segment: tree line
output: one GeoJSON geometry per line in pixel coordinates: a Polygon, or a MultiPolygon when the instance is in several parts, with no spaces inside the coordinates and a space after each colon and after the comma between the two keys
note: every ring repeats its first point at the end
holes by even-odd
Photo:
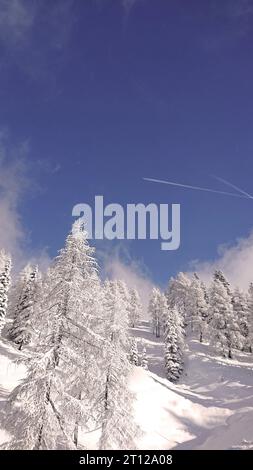
{"type": "Polygon", "coordinates": [[[252,353],[253,343],[253,282],[249,286],[248,291],[244,292],[238,288],[233,289],[222,271],[216,270],[213,275],[213,279],[209,287],[195,273],[192,278],[184,273],[180,273],[169,281],[168,287],[164,293],[156,287],[152,291],[149,306],[149,311],[153,333],[158,337],[163,336],[165,347],[165,366],[168,379],[172,381],[178,381],[183,369],[185,343],[188,336],[210,344],[215,353],[231,359],[236,350],[252,353]]]}

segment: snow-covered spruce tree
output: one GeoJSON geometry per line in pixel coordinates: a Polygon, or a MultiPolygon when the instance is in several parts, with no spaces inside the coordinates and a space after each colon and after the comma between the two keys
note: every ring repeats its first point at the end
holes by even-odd
{"type": "Polygon", "coordinates": [[[117,282],[111,282],[107,281],[105,284],[105,301],[104,306],[108,320],[106,323],[106,337],[108,344],[104,349],[104,382],[100,399],[101,419],[102,425],[99,448],[104,450],[107,449],[130,449],[135,447],[134,442],[138,432],[138,429],[134,422],[132,410],[133,397],[128,388],[128,379],[131,368],[129,359],[128,317],[126,308],[118,287],[117,282]]]}
{"type": "Polygon", "coordinates": [[[158,296],[158,300],[159,318],[160,316],[163,332],[164,333],[166,329],[166,328],[168,313],[168,304],[167,299],[165,294],[160,291],[159,292],[158,296]]]}
{"type": "Polygon", "coordinates": [[[39,299],[39,294],[40,274],[37,265],[33,267],[27,267],[25,271],[22,274],[22,278],[24,281],[18,302],[14,314],[14,318],[13,325],[10,331],[10,339],[19,346],[19,350],[21,350],[23,346],[29,344],[31,340],[33,333],[33,329],[32,324],[34,320],[34,315],[37,303],[39,299]],[[26,274],[30,271],[29,277],[26,279],[26,274]]]}
{"type": "Polygon", "coordinates": [[[98,358],[102,350],[103,340],[98,332],[100,327],[101,296],[101,290],[94,258],[93,251],[88,244],[87,235],[79,221],[73,225],[73,231],[67,238],[65,246],[60,252],[49,272],[48,277],[43,287],[39,317],[41,322],[38,328],[40,331],[33,358],[29,365],[27,377],[21,385],[16,388],[10,399],[10,409],[8,413],[8,422],[12,424],[14,431],[14,439],[8,447],[19,449],[54,449],[59,447],[69,449],[76,448],[78,443],[78,425],[84,425],[92,416],[92,411],[101,389],[102,374],[98,358]]]}
{"type": "Polygon", "coordinates": [[[131,338],[130,356],[130,363],[133,365],[138,366],[139,364],[139,358],[138,347],[137,342],[135,338],[131,338]]]}
{"type": "MultiPolygon", "coordinates": [[[[9,292],[8,311],[8,317],[14,320],[15,320],[16,316],[18,312],[18,307],[20,303],[23,293],[24,290],[30,278],[31,273],[33,269],[32,265],[29,262],[19,274],[14,282],[12,282],[10,288],[9,292]]],[[[10,335],[11,333],[11,327],[10,329],[10,335]]]]}
{"type": "Polygon", "coordinates": [[[233,293],[232,292],[231,286],[229,282],[222,271],[220,270],[216,270],[214,274],[214,278],[219,280],[223,285],[226,289],[229,296],[232,297],[233,293]]]}
{"type": "Polygon", "coordinates": [[[179,379],[180,376],[183,371],[183,359],[184,339],[183,320],[179,311],[176,306],[169,310],[169,314],[167,320],[165,335],[165,365],[167,377],[170,381],[175,382],[179,379]]]}
{"type": "Polygon", "coordinates": [[[249,350],[248,338],[249,338],[248,312],[248,304],[246,295],[237,287],[234,292],[232,301],[235,320],[236,320],[239,326],[240,331],[240,335],[239,342],[234,346],[240,350],[249,350]]]}
{"type": "Polygon", "coordinates": [[[11,257],[1,250],[0,255],[0,333],[3,328],[5,324],[7,311],[8,301],[8,293],[10,285],[11,257]]]}
{"type": "Polygon", "coordinates": [[[186,315],[187,323],[190,327],[192,333],[196,334],[201,343],[206,330],[206,321],[208,313],[208,306],[206,301],[205,292],[203,288],[203,285],[197,275],[194,275],[194,278],[188,290],[187,314],[186,315]]]}
{"type": "Polygon", "coordinates": [[[247,347],[248,349],[252,354],[253,350],[253,283],[250,283],[248,291],[247,300],[247,310],[248,314],[247,318],[248,332],[247,347]]]}
{"type": "Polygon", "coordinates": [[[160,292],[158,288],[153,288],[151,294],[149,302],[148,311],[151,321],[152,330],[156,337],[160,337],[162,322],[161,311],[160,313],[159,306],[159,298],[160,292]]]}
{"type": "Polygon", "coordinates": [[[140,365],[143,369],[148,370],[148,360],[146,352],[146,349],[144,345],[143,344],[142,351],[140,358],[140,365]]]}
{"type": "MultiPolygon", "coordinates": [[[[232,289],[229,282],[222,271],[218,270],[217,269],[214,273],[213,278],[221,283],[224,287],[230,299],[230,300],[232,304],[233,298],[233,294],[232,289]]],[[[212,310],[210,307],[208,310],[207,324],[209,324],[212,320],[212,310]]],[[[209,299],[211,295],[212,286],[209,290],[209,299]]]]}
{"type": "MultiPolygon", "coordinates": [[[[201,285],[203,292],[205,301],[208,306],[209,303],[209,295],[207,286],[206,286],[205,282],[201,281],[201,285]]],[[[206,317],[206,321],[208,318],[208,314],[206,314],[207,315],[206,317]]]]}
{"type": "Polygon", "coordinates": [[[165,332],[167,320],[168,312],[168,305],[166,296],[157,288],[153,288],[151,294],[148,310],[151,320],[153,332],[157,336],[155,337],[160,337],[161,333],[165,332]]]}
{"type": "Polygon", "coordinates": [[[140,297],[138,291],[135,289],[131,289],[130,292],[130,299],[128,309],[129,323],[132,328],[134,328],[139,321],[141,317],[142,311],[142,307],[140,297]]]}
{"type": "Polygon", "coordinates": [[[167,299],[169,308],[176,306],[180,313],[183,317],[185,319],[187,312],[187,308],[189,288],[191,284],[191,279],[184,273],[180,272],[175,278],[171,278],[169,282],[168,288],[166,294],[167,299]]]}
{"type": "Polygon", "coordinates": [[[232,358],[232,349],[237,347],[238,344],[241,340],[240,328],[237,320],[235,317],[233,309],[232,298],[227,288],[219,277],[215,273],[213,282],[210,293],[209,312],[209,318],[211,318],[210,325],[210,343],[225,357],[232,358]]]}

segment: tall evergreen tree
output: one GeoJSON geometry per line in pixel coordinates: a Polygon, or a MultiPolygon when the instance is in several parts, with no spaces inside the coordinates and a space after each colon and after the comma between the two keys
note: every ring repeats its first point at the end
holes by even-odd
{"type": "MultiPolygon", "coordinates": [[[[37,266],[29,268],[30,272],[28,279],[23,284],[14,315],[13,325],[10,331],[10,338],[18,345],[20,350],[22,349],[23,345],[30,344],[33,333],[33,326],[32,324],[34,320],[35,309],[39,299],[39,289],[40,275],[37,266]]],[[[25,275],[28,271],[28,267],[22,277],[24,279],[25,275]]]]}
{"type": "Polygon", "coordinates": [[[134,447],[134,440],[137,434],[138,429],[134,422],[132,410],[132,402],[133,398],[128,388],[128,377],[131,370],[131,366],[128,357],[129,352],[128,321],[127,311],[121,296],[116,282],[106,282],[105,287],[105,307],[108,320],[107,325],[106,338],[108,342],[108,348],[107,353],[104,359],[104,384],[102,389],[101,404],[101,413],[102,425],[100,441],[100,448],[104,450],[107,449],[130,449],[134,447]]]}
{"type": "Polygon", "coordinates": [[[130,363],[133,365],[138,366],[139,364],[139,360],[138,347],[137,342],[135,338],[131,338],[130,356],[130,363]]]}
{"type": "Polygon", "coordinates": [[[165,365],[167,377],[171,382],[177,382],[183,370],[183,358],[184,340],[183,321],[180,313],[177,308],[178,307],[174,307],[169,310],[169,314],[167,320],[165,336],[165,365]]]}
{"type": "Polygon", "coordinates": [[[60,252],[48,274],[49,278],[44,284],[42,295],[39,317],[41,321],[40,328],[40,334],[36,343],[35,354],[29,364],[27,378],[16,388],[11,397],[12,406],[8,418],[9,422],[16,421],[15,436],[10,446],[22,449],[54,449],[61,441],[61,446],[68,449],[76,448],[78,439],[78,426],[85,423],[91,419],[94,403],[97,399],[100,389],[100,379],[102,372],[98,362],[94,358],[102,349],[103,341],[99,333],[100,318],[101,303],[100,286],[93,251],[88,244],[87,235],[78,221],[73,227],[73,231],[67,238],[65,246],[60,252]],[[97,331],[92,328],[97,324],[97,331]]]}
{"type": "Polygon", "coordinates": [[[232,358],[232,349],[236,347],[241,338],[239,325],[237,320],[234,315],[232,300],[229,290],[220,277],[215,274],[210,293],[209,313],[211,332],[211,337],[210,335],[211,342],[218,351],[225,357],[232,358]]]}
{"type": "Polygon", "coordinates": [[[148,360],[146,352],[146,349],[144,345],[142,347],[142,351],[140,359],[140,365],[144,370],[148,370],[148,360]]]}
{"type": "Polygon", "coordinates": [[[220,281],[226,289],[227,292],[230,297],[233,295],[231,286],[224,273],[220,270],[216,270],[214,274],[214,279],[216,279],[220,281]]]}
{"type": "Polygon", "coordinates": [[[168,315],[168,303],[166,295],[160,291],[159,291],[157,300],[158,302],[159,315],[163,329],[163,334],[165,333],[168,315]]]}
{"type": "Polygon", "coordinates": [[[171,278],[169,282],[168,288],[166,294],[169,308],[172,308],[176,306],[183,318],[185,318],[187,314],[188,300],[189,290],[191,283],[191,279],[184,273],[180,272],[175,278],[171,278]]]}
{"type": "Polygon", "coordinates": [[[8,301],[8,293],[10,285],[11,257],[1,250],[0,255],[0,331],[2,330],[5,324],[7,311],[8,301]]]}
{"type": "MultiPolygon", "coordinates": [[[[33,268],[33,267],[29,262],[19,274],[14,282],[11,284],[9,292],[8,313],[9,318],[15,320],[16,317],[18,313],[19,307],[23,294],[24,291],[30,278],[33,268]]],[[[10,331],[11,333],[11,329],[10,327],[10,331]]]]}
{"type": "Polygon", "coordinates": [[[247,310],[248,314],[247,318],[248,332],[248,337],[247,344],[248,348],[251,353],[253,352],[253,283],[250,283],[248,291],[247,300],[247,310]]]}
{"type": "Polygon", "coordinates": [[[195,275],[190,287],[188,291],[188,298],[187,311],[186,318],[189,318],[187,322],[190,326],[192,332],[197,334],[200,342],[203,342],[203,337],[205,333],[206,327],[206,321],[208,313],[208,306],[206,301],[205,292],[203,285],[197,275],[195,275]]]}
{"type": "Polygon", "coordinates": [[[141,317],[142,311],[142,307],[140,297],[138,291],[135,289],[131,289],[130,292],[130,297],[128,309],[128,313],[130,326],[134,328],[139,321],[141,317]]]}
{"type": "Polygon", "coordinates": [[[153,288],[151,294],[148,309],[149,316],[150,316],[153,333],[154,335],[155,333],[156,337],[160,337],[162,322],[163,321],[160,310],[159,305],[159,300],[160,292],[158,288],[153,288]]]}
{"type": "Polygon", "coordinates": [[[233,298],[232,300],[234,315],[236,321],[239,326],[240,334],[239,341],[237,341],[236,348],[240,350],[246,349],[245,350],[249,349],[249,336],[248,313],[248,304],[246,295],[238,288],[236,288],[233,294],[233,298]]]}

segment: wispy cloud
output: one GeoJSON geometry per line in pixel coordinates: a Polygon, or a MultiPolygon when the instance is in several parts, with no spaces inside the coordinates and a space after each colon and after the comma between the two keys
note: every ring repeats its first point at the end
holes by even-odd
{"type": "Polygon", "coordinates": [[[15,45],[26,40],[29,33],[34,24],[35,17],[36,11],[34,2],[28,2],[24,0],[0,0],[0,40],[6,44],[11,45],[15,45]]]}
{"type": "Polygon", "coordinates": [[[248,237],[239,239],[236,242],[233,246],[229,246],[223,245],[218,248],[217,258],[215,260],[203,262],[195,261],[191,263],[191,270],[197,272],[205,281],[209,282],[215,269],[219,269],[223,271],[233,285],[243,289],[247,289],[250,282],[253,282],[253,230],[248,237]]]}
{"type": "Polygon", "coordinates": [[[27,194],[27,192],[33,190],[33,182],[29,176],[29,165],[28,160],[29,146],[27,142],[23,142],[16,145],[11,142],[9,133],[5,130],[1,130],[0,133],[0,224],[0,248],[4,248],[7,252],[11,253],[15,263],[15,267],[18,269],[29,260],[38,261],[44,266],[48,263],[48,256],[45,249],[37,251],[32,250],[29,241],[29,235],[25,227],[20,214],[20,210],[23,199],[27,194]]]}
{"type": "Polygon", "coordinates": [[[0,43],[3,53],[1,64],[2,68],[15,64],[33,79],[41,79],[50,77],[52,66],[48,66],[48,55],[53,52],[56,57],[54,63],[59,65],[60,61],[67,58],[65,48],[70,38],[75,18],[73,11],[74,0],[54,0],[54,2],[46,2],[43,0],[30,1],[26,0],[0,0],[0,43]]]}

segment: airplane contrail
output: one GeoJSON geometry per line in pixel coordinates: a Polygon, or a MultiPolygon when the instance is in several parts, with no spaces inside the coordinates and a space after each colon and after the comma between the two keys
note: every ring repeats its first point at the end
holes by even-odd
{"type": "Polygon", "coordinates": [[[151,182],[159,183],[189,189],[203,191],[218,194],[247,199],[253,199],[253,197],[249,195],[247,195],[243,192],[241,191],[240,190],[241,194],[236,193],[232,193],[224,191],[216,190],[209,188],[201,187],[190,185],[179,183],[163,180],[151,178],[143,177],[143,180],[151,182]]]}
{"type": "Polygon", "coordinates": [[[246,196],[251,199],[253,198],[253,196],[240,188],[239,187],[224,179],[215,175],[211,175],[212,177],[228,186],[234,189],[240,193],[246,196]]]}

